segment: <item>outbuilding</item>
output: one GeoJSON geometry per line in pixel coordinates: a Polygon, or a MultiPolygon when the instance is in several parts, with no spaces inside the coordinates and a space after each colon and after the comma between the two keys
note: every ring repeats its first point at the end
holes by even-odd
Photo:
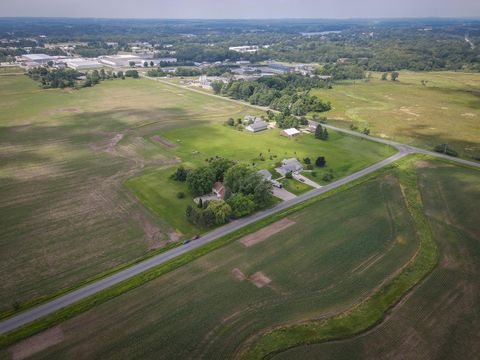
{"type": "Polygon", "coordinates": [[[296,128],[290,128],[288,129],[284,129],[281,133],[281,135],[285,136],[290,138],[296,136],[300,134],[300,130],[299,132],[296,128]]]}

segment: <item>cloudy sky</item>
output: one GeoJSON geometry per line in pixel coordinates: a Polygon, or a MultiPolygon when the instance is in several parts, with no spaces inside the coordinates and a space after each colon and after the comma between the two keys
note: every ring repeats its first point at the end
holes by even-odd
{"type": "Polygon", "coordinates": [[[480,0],[235,0],[84,0],[1,0],[0,16],[84,17],[139,18],[313,18],[371,18],[394,17],[480,17],[480,0]]]}

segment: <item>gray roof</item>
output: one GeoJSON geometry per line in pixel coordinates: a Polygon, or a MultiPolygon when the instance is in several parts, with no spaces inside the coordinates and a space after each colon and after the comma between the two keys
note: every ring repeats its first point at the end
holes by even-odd
{"type": "Polygon", "coordinates": [[[289,158],[291,159],[286,159],[282,161],[282,168],[287,171],[291,171],[294,172],[303,170],[303,168],[300,162],[295,158],[289,158]]]}
{"type": "Polygon", "coordinates": [[[270,170],[264,169],[260,170],[259,169],[258,173],[263,176],[266,180],[271,180],[272,176],[272,174],[268,171],[270,170]]]}
{"type": "Polygon", "coordinates": [[[258,131],[265,130],[268,128],[268,124],[265,121],[262,120],[258,121],[257,121],[247,126],[250,127],[254,132],[258,131]]]}

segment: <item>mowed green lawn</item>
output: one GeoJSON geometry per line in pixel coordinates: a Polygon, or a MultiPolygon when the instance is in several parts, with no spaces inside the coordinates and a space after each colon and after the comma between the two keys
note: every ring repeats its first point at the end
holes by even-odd
{"type": "Polygon", "coordinates": [[[480,332],[480,235],[480,226],[478,219],[480,208],[480,171],[450,166],[434,161],[422,164],[418,169],[420,187],[425,209],[430,221],[440,254],[439,265],[402,305],[398,306],[385,322],[366,335],[348,340],[295,348],[274,357],[276,359],[350,359],[354,353],[356,359],[406,358],[443,359],[475,359],[480,351],[478,336],[480,332]]]}
{"type": "MultiPolygon", "coordinates": [[[[327,166],[322,169],[318,168],[319,174],[329,170],[334,174],[335,180],[359,170],[393,154],[396,150],[388,146],[367,141],[332,131],[328,141],[321,141],[314,138],[313,134],[302,134],[292,140],[280,135],[280,129],[273,129],[253,134],[246,131],[241,132],[220,123],[214,124],[191,126],[150,133],[144,136],[144,141],[157,149],[156,154],[162,154],[168,158],[182,159],[182,166],[193,168],[207,164],[206,160],[212,157],[219,156],[251,165],[256,169],[269,169],[275,179],[278,174],[274,171],[276,163],[286,158],[297,157],[302,161],[306,157],[310,157],[314,163],[317,156],[326,156],[327,166]],[[177,147],[168,148],[154,140],[154,136],[159,136],[177,147]]],[[[128,180],[125,185],[150,209],[160,217],[167,220],[180,232],[188,236],[200,231],[185,220],[186,205],[193,202],[186,187],[167,178],[175,171],[175,166],[167,169],[156,170],[128,180]],[[190,199],[177,199],[176,194],[181,191],[185,192],[190,199]]],[[[298,195],[314,188],[295,180],[287,180],[286,189],[298,195]]],[[[325,185],[319,176],[311,179],[325,185]]]]}
{"type": "Polygon", "coordinates": [[[34,82],[25,76],[0,77],[0,251],[0,312],[11,310],[17,305],[40,298],[146,254],[152,249],[160,248],[175,237],[175,224],[152,215],[122,186],[125,180],[151,167],[165,166],[175,160],[158,151],[158,146],[144,139],[144,134],[178,126],[223,122],[228,116],[241,117],[250,112],[246,107],[142,79],[106,81],[94,87],[80,90],[43,90],[34,82]]]}
{"type": "Polygon", "coordinates": [[[447,143],[463,157],[472,158],[480,158],[480,73],[434,72],[415,72],[401,71],[398,82],[380,81],[380,73],[372,73],[371,81],[347,81],[338,83],[331,89],[322,89],[314,91],[319,97],[332,102],[332,110],[326,114],[333,124],[348,126],[352,123],[362,129],[366,127],[370,128],[374,136],[389,138],[431,150],[435,145],[447,143]],[[423,86],[421,80],[428,81],[423,86]]]}
{"type": "MultiPolygon", "coordinates": [[[[212,252],[178,269],[61,324],[57,330],[63,334],[61,342],[35,355],[33,359],[66,359],[80,355],[85,358],[120,359],[141,359],[231,358],[238,347],[252,335],[271,326],[327,316],[344,310],[366,296],[409,260],[418,245],[397,179],[393,174],[372,180],[313,204],[289,216],[293,225],[255,245],[248,247],[237,241],[212,252]],[[260,271],[270,282],[262,287],[256,287],[251,276],[260,271]]],[[[29,345],[19,344],[17,350],[29,345]]]]}

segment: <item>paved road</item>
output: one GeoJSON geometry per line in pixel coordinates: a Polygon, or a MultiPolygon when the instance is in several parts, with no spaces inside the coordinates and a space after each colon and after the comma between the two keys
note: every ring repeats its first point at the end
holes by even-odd
{"type": "MultiPolygon", "coordinates": [[[[416,148],[391,141],[372,137],[347,130],[325,125],[329,128],[356,136],[394,146],[398,150],[396,154],[375,164],[339,180],[317,189],[312,190],[299,196],[281,203],[273,208],[259,212],[248,217],[234,221],[205,235],[201,238],[190,243],[168,251],[86,286],[43,304],[0,322],[0,334],[3,334],[50,314],[65,307],[88,297],[132,277],[215,240],[234,231],[292,206],[341,186],[364,176],[411,153],[421,153],[443,158],[474,166],[480,167],[480,164],[462,159],[453,158],[440,154],[416,148]]],[[[237,101],[192,89],[188,89],[206,95],[217,97],[226,101],[237,101]]],[[[166,82],[167,84],[185,89],[184,87],[166,82]]],[[[243,105],[250,106],[244,103],[238,102],[243,105]]],[[[258,108],[262,107],[251,106],[258,108]]]]}

